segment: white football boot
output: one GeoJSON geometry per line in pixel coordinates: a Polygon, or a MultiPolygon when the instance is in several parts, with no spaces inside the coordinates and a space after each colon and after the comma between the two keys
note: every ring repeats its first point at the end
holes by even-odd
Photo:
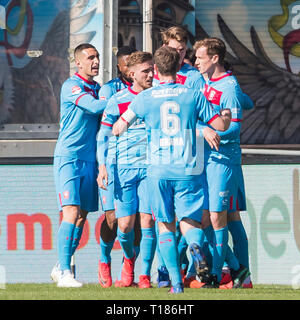
{"type": "Polygon", "coordinates": [[[54,266],[51,272],[51,276],[50,274],[52,280],[56,283],[58,282],[62,274],[62,272],[59,267],[59,262],[57,262],[54,266]]]}
{"type": "Polygon", "coordinates": [[[64,270],[64,271],[59,279],[57,283],[57,287],[82,287],[82,283],[81,283],[75,279],[70,271],[71,270],[64,270]]]}

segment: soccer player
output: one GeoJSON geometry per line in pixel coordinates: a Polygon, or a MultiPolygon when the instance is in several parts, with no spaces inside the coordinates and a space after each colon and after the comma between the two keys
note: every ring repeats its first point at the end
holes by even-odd
{"type": "Polygon", "coordinates": [[[61,91],[60,126],[59,135],[54,154],[54,175],[59,208],[64,213],[58,232],[58,263],[53,269],[51,275],[59,287],[79,287],[83,285],[72,276],[70,268],[71,257],[74,253],[79,243],[87,214],[98,210],[98,189],[96,180],[97,176],[96,153],[96,135],[99,127],[100,117],[107,103],[98,99],[99,84],[92,79],[99,74],[99,53],[93,45],[84,43],[76,47],[74,52],[75,60],[78,72],[63,83],[61,91]]]}
{"type": "MultiPolygon", "coordinates": [[[[180,68],[177,73],[176,78],[176,82],[179,83],[184,84],[191,87],[193,83],[192,84],[191,79],[193,82],[201,76],[198,70],[190,64],[185,62],[184,60],[186,56],[188,49],[187,45],[188,41],[188,35],[185,29],[179,26],[175,26],[169,28],[161,33],[162,42],[163,46],[168,46],[176,49],[180,56],[180,68]]],[[[155,74],[153,84],[153,86],[159,84],[160,80],[158,77],[158,74],[155,74]]]]}
{"type": "MultiPolygon", "coordinates": [[[[146,154],[147,138],[145,128],[145,124],[138,120],[130,126],[127,134],[116,139],[116,161],[114,179],[114,184],[116,204],[116,216],[118,220],[118,227],[117,236],[124,253],[124,257],[121,275],[121,282],[122,286],[127,287],[132,285],[134,278],[134,267],[136,256],[134,249],[134,236],[133,227],[135,223],[137,213],[140,213],[140,219],[142,238],[141,236],[140,251],[142,266],[141,274],[139,277],[139,288],[151,288],[150,275],[151,267],[155,251],[156,241],[154,222],[152,217],[147,186],[147,171],[146,154]]],[[[98,181],[100,188],[105,188],[108,180],[105,155],[106,151],[106,138],[110,136],[113,124],[118,120],[127,109],[133,99],[144,90],[151,87],[154,73],[152,53],[138,51],[131,54],[128,62],[129,74],[133,81],[132,86],[114,95],[109,101],[104,113],[99,134],[98,141],[100,153],[99,156],[99,172],[98,181]]]]}
{"type": "MultiPolygon", "coordinates": [[[[204,95],[213,105],[216,110],[230,108],[232,113],[232,119],[229,129],[225,132],[217,132],[210,128],[206,125],[202,125],[201,130],[206,141],[205,148],[206,156],[206,167],[205,171],[207,180],[206,197],[202,222],[203,230],[209,242],[213,249],[213,264],[210,278],[204,287],[219,287],[222,270],[228,248],[228,227],[227,223],[229,210],[233,209],[237,199],[238,189],[241,184],[241,160],[240,137],[240,130],[242,118],[242,108],[248,108],[253,106],[251,99],[241,91],[236,79],[231,72],[227,72],[225,65],[225,60],[226,48],[224,42],[217,38],[210,38],[198,41],[193,45],[196,52],[196,65],[206,81],[203,90],[204,95]],[[219,149],[215,148],[216,144],[219,144],[219,149]]],[[[234,287],[240,287],[243,281],[249,274],[248,265],[239,264],[232,271],[234,282],[234,287]]]]}
{"type": "MultiPolygon", "coordinates": [[[[176,82],[188,86],[192,86],[202,77],[198,70],[189,64],[184,62],[184,58],[186,57],[188,39],[188,35],[185,29],[178,26],[174,26],[169,28],[161,33],[162,43],[163,46],[168,46],[174,48],[178,53],[180,58],[179,59],[180,68],[176,75],[176,82]]],[[[158,269],[158,287],[161,288],[170,286],[170,281],[168,271],[164,262],[163,258],[160,253],[158,245],[157,246],[156,255],[157,259],[158,269]]],[[[185,253],[187,246],[185,239],[181,236],[179,231],[178,234],[178,243],[180,240],[179,247],[179,255],[186,259],[185,253]]],[[[154,75],[153,86],[157,85],[161,82],[157,74],[154,75]]],[[[158,236],[158,228],[156,225],[157,234],[158,236]]]]}
{"type": "MultiPolygon", "coordinates": [[[[203,160],[196,144],[196,122],[198,118],[209,123],[214,128],[222,131],[227,129],[230,123],[231,113],[227,110],[223,110],[224,114],[220,116],[216,113],[200,91],[190,89],[176,82],[176,74],[179,68],[180,57],[176,49],[165,46],[157,50],[154,56],[155,68],[162,84],[140,93],[113,127],[113,134],[118,135],[122,134],[132,122],[138,118],[145,121],[148,138],[148,148],[149,164],[147,173],[149,181],[149,192],[152,196],[151,205],[153,213],[158,222],[159,230],[159,248],[170,274],[172,285],[170,293],[182,293],[184,289],[181,276],[178,255],[177,245],[175,237],[175,213],[180,225],[181,232],[190,246],[199,251],[199,225],[202,214],[203,190],[201,182],[201,166],[203,160]]],[[[206,268],[200,254],[195,254],[194,258],[198,261],[199,268],[206,268]]]]}
{"type": "MultiPolygon", "coordinates": [[[[101,225],[100,236],[100,258],[98,268],[98,277],[100,285],[105,288],[112,286],[111,267],[111,253],[117,234],[117,221],[115,216],[114,197],[114,182],[113,178],[115,147],[115,139],[110,139],[110,144],[108,148],[107,170],[109,177],[108,179],[109,183],[106,190],[99,188],[100,200],[105,216],[101,225]]],[[[102,86],[99,92],[99,99],[108,101],[114,94],[132,85],[132,81],[129,76],[128,61],[130,54],[137,51],[128,46],[124,46],[119,49],[117,53],[117,59],[118,77],[111,80],[102,86]]]]}

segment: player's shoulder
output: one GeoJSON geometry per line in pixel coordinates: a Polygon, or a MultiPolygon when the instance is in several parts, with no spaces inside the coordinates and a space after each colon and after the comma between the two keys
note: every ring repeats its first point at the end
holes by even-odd
{"type": "Polygon", "coordinates": [[[199,72],[195,67],[187,63],[184,63],[180,69],[180,71],[195,72],[199,72]]]}
{"type": "Polygon", "coordinates": [[[109,88],[114,87],[122,81],[117,77],[115,78],[114,78],[110,80],[104,84],[103,84],[102,88],[105,87],[105,88],[109,87],[111,87],[109,88]]]}
{"type": "Polygon", "coordinates": [[[78,94],[84,91],[84,87],[83,84],[78,77],[74,76],[72,76],[63,82],[61,90],[62,94],[70,94],[70,93],[74,94],[78,94]]]}

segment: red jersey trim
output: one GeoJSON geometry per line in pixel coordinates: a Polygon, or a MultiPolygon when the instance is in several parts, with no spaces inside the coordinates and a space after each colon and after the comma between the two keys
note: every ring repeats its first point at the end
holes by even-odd
{"type": "Polygon", "coordinates": [[[219,115],[217,114],[211,118],[207,123],[209,124],[215,120],[215,119],[219,117],[219,115]]]}
{"type": "Polygon", "coordinates": [[[128,90],[135,95],[136,95],[140,92],[136,92],[132,90],[131,85],[130,87],[129,85],[128,90]]]}
{"type": "Polygon", "coordinates": [[[232,76],[232,72],[228,72],[230,73],[227,73],[224,75],[220,77],[216,78],[212,78],[209,80],[215,82],[220,80],[226,77],[231,76],[232,76]]]}
{"type": "Polygon", "coordinates": [[[90,93],[85,93],[81,95],[76,99],[75,104],[76,105],[77,105],[79,100],[85,95],[89,94],[90,93]]]}
{"type": "Polygon", "coordinates": [[[96,83],[97,82],[93,81],[92,82],[86,79],[80,75],[76,72],[75,75],[85,82],[91,85],[95,85],[96,83]]]}
{"type": "Polygon", "coordinates": [[[109,127],[113,127],[113,125],[105,122],[101,122],[101,125],[104,125],[109,127]]]}
{"type": "Polygon", "coordinates": [[[128,125],[130,124],[122,117],[120,117],[122,121],[123,121],[128,125]]]}
{"type": "Polygon", "coordinates": [[[233,122],[242,122],[242,119],[234,118],[230,120],[233,122]]]}

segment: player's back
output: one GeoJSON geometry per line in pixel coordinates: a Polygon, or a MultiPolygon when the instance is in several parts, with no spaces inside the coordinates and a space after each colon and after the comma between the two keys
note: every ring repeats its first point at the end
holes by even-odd
{"type": "Polygon", "coordinates": [[[99,83],[82,80],[79,76],[75,75],[65,81],[62,87],[61,92],[60,125],[59,137],[56,146],[54,156],[66,156],[88,161],[95,161],[96,145],[96,136],[99,126],[99,114],[92,113],[82,108],[78,107],[77,103],[81,98],[87,94],[91,94],[97,100],[100,87],[99,83]]]}
{"type": "Polygon", "coordinates": [[[149,162],[148,175],[160,176],[166,179],[189,179],[193,176],[201,174],[203,162],[203,145],[201,150],[196,149],[202,146],[197,145],[195,128],[198,117],[202,118],[205,121],[209,121],[215,114],[210,105],[201,92],[176,83],[164,83],[140,93],[134,104],[131,108],[136,113],[138,117],[143,115],[146,125],[146,129],[148,137],[148,158],[149,162]]]}

